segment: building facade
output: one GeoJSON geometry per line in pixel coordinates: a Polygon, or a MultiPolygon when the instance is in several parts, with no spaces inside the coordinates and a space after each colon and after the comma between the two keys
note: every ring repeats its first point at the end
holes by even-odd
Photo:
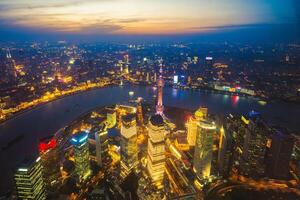
{"type": "Polygon", "coordinates": [[[108,155],[108,132],[106,128],[106,126],[102,126],[104,127],[100,127],[95,133],[96,151],[96,158],[98,166],[103,167],[108,161],[109,156],[108,155]]]}
{"type": "Polygon", "coordinates": [[[193,169],[198,179],[202,180],[210,177],[211,173],[211,166],[213,155],[213,139],[216,129],[216,128],[215,124],[209,121],[205,120],[201,120],[198,124],[198,133],[197,135],[195,149],[194,154],[194,158],[193,169]]]}
{"type": "Polygon", "coordinates": [[[196,138],[198,130],[198,124],[200,121],[201,120],[207,118],[207,108],[203,107],[200,107],[199,109],[195,111],[194,116],[191,116],[186,124],[187,132],[187,139],[190,146],[195,146],[196,142],[196,138]]]}
{"type": "Polygon", "coordinates": [[[157,114],[151,117],[148,126],[148,133],[149,135],[147,151],[147,168],[150,176],[153,182],[158,187],[162,187],[162,181],[164,177],[165,169],[165,159],[166,161],[165,152],[165,139],[166,131],[164,126],[164,122],[162,116],[157,114]]]}
{"type": "Polygon", "coordinates": [[[248,114],[247,119],[247,126],[245,127],[244,146],[243,144],[242,157],[241,166],[240,170],[241,174],[250,177],[258,178],[265,175],[266,165],[266,153],[269,130],[268,127],[265,123],[261,118],[259,114],[254,112],[248,114]]]}
{"type": "Polygon", "coordinates": [[[217,162],[218,166],[218,170],[221,176],[222,175],[224,177],[228,177],[230,174],[233,162],[234,145],[232,135],[230,128],[227,128],[221,127],[220,132],[219,149],[217,162]]]}
{"type": "Polygon", "coordinates": [[[15,173],[14,177],[18,199],[25,199],[42,200],[46,199],[46,193],[45,186],[43,178],[43,166],[42,168],[40,157],[36,158],[38,159],[25,159],[19,166],[16,172],[15,173]]]}
{"type": "Polygon", "coordinates": [[[79,132],[75,134],[74,134],[71,140],[71,142],[73,146],[74,154],[75,166],[75,170],[77,178],[80,182],[85,180],[90,174],[90,169],[89,152],[88,137],[88,133],[84,132],[79,132]]]}
{"type": "Polygon", "coordinates": [[[52,136],[41,139],[39,145],[39,152],[41,159],[41,163],[43,167],[43,175],[47,188],[50,188],[58,183],[59,183],[60,173],[60,160],[57,145],[57,139],[52,136]]]}
{"type": "Polygon", "coordinates": [[[293,150],[294,144],[294,138],[292,135],[285,131],[281,130],[276,130],[272,135],[271,145],[269,159],[267,168],[268,176],[272,178],[279,179],[287,179],[289,174],[289,166],[293,150]]]}
{"type": "Polygon", "coordinates": [[[122,178],[126,178],[137,166],[138,162],[138,149],[137,136],[136,115],[134,114],[128,114],[122,117],[121,136],[120,147],[121,145],[121,163],[120,161],[121,169],[121,176],[122,178]]]}

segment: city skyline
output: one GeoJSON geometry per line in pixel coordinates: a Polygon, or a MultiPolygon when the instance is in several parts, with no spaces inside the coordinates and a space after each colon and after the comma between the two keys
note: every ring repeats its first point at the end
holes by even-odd
{"type": "Polygon", "coordinates": [[[54,199],[159,200],[183,199],[198,200],[276,200],[280,199],[291,200],[300,199],[300,14],[300,0],[292,0],[144,0],[0,0],[0,199],[25,199],[50,200],[54,199]]]}
{"type": "Polygon", "coordinates": [[[12,40],[21,35],[33,38],[43,37],[47,39],[55,36],[74,37],[84,38],[94,36],[121,36],[140,35],[138,36],[199,34],[225,33],[229,31],[236,31],[245,30],[249,33],[255,29],[262,33],[266,31],[275,30],[279,27],[289,27],[290,31],[299,30],[296,25],[299,21],[298,3],[292,0],[284,1],[277,0],[272,2],[255,0],[250,2],[232,0],[224,2],[210,1],[198,1],[192,0],[187,2],[180,0],[159,2],[161,1],[114,0],[91,1],[71,0],[62,2],[55,0],[49,2],[39,1],[29,1],[17,0],[9,1],[5,0],[0,3],[0,22],[2,29],[0,32],[4,39],[7,38],[12,40]]]}

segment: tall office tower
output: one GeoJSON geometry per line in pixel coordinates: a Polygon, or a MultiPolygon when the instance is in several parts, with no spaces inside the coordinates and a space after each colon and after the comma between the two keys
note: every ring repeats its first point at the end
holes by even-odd
{"type": "Polygon", "coordinates": [[[4,70],[5,77],[4,75],[3,79],[4,77],[4,82],[12,82],[16,81],[17,75],[16,70],[15,68],[16,64],[14,60],[11,55],[10,50],[8,49],[6,54],[6,58],[5,62],[6,62],[4,70]]]}
{"type": "Polygon", "coordinates": [[[208,115],[208,108],[206,107],[202,107],[202,106],[195,112],[195,116],[196,120],[199,120],[197,121],[204,119],[206,119],[208,115]]]}
{"type": "Polygon", "coordinates": [[[188,78],[187,82],[189,86],[193,83],[192,82],[191,76],[188,76],[188,78]]]}
{"type": "Polygon", "coordinates": [[[40,157],[39,156],[36,160],[34,159],[25,159],[19,166],[19,167],[15,173],[14,177],[18,199],[25,199],[42,200],[46,199],[46,193],[45,186],[43,178],[43,173],[42,175],[43,168],[40,161],[40,157]]]}
{"type": "Polygon", "coordinates": [[[160,72],[159,78],[157,82],[158,91],[157,98],[156,113],[162,115],[163,113],[164,108],[163,103],[163,89],[164,83],[162,75],[163,71],[162,66],[162,60],[160,63],[160,68],[159,72],[160,72]]]}
{"type": "Polygon", "coordinates": [[[140,97],[138,98],[137,107],[137,122],[138,126],[142,126],[144,125],[144,121],[142,107],[142,98],[140,97]]]}
{"type": "Polygon", "coordinates": [[[116,111],[112,109],[108,109],[107,112],[107,118],[106,122],[107,126],[108,129],[112,128],[116,125],[117,121],[117,116],[116,111]]]}
{"type": "Polygon", "coordinates": [[[288,177],[289,173],[289,164],[293,150],[294,142],[294,137],[290,134],[287,132],[283,130],[276,130],[276,132],[272,134],[272,139],[270,151],[269,160],[267,168],[268,175],[273,178],[278,179],[285,179],[288,177]]]}
{"type": "MultiPolygon", "coordinates": [[[[294,136],[293,134],[295,142],[294,144],[292,156],[292,160],[293,162],[296,166],[296,168],[300,169],[300,136],[294,134],[294,136]]],[[[296,174],[298,175],[299,176],[300,176],[300,172],[296,174]]]]}
{"type": "Polygon", "coordinates": [[[253,111],[248,114],[248,119],[245,120],[248,124],[245,131],[245,135],[243,148],[241,169],[241,173],[246,176],[255,177],[262,177],[265,173],[265,161],[266,150],[269,132],[269,129],[265,123],[261,118],[259,113],[253,111]]]}
{"type": "Polygon", "coordinates": [[[96,149],[96,158],[98,166],[103,167],[108,161],[109,156],[108,155],[108,133],[106,127],[107,126],[102,126],[97,129],[95,133],[96,149]]]}
{"type": "Polygon", "coordinates": [[[150,80],[150,75],[148,71],[146,74],[146,82],[149,82],[150,80]]]}
{"type": "Polygon", "coordinates": [[[205,120],[201,120],[198,125],[198,133],[196,138],[196,142],[194,154],[194,162],[193,169],[196,174],[197,178],[201,180],[204,179],[208,178],[211,174],[211,166],[213,150],[213,137],[215,133],[216,129],[216,127],[214,123],[205,120]]]}
{"type": "Polygon", "coordinates": [[[121,176],[122,178],[126,178],[137,166],[138,162],[138,150],[137,137],[136,116],[135,114],[128,114],[122,117],[121,135],[121,139],[120,143],[121,147],[121,163],[120,161],[121,167],[121,176]]]}
{"type": "Polygon", "coordinates": [[[213,57],[209,56],[208,55],[205,59],[205,63],[207,66],[208,67],[212,67],[214,61],[213,57]]]}
{"type": "Polygon", "coordinates": [[[186,122],[187,134],[187,139],[190,146],[195,146],[196,141],[196,137],[198,128],[198,125],[197,125],[201,120],[206,118],[207,116],[207,108],[203,107],[200,107],[194,114],[194,116],[190,117],[187,123],[186,122]]]}
{"type": "Polygon", "coordinates": [[[129,74],[129,66],[127,65],[124,70],[125,75],[126,74],[129,74]]]}
{"type": "Polygon", "coordinates": [[[48,189],[59,182],[60,174],[60,162],[59,155],[57,147],[57,142],[53,135],[52,136],[41,139],[39,145],[39,151],[41,159],[41,163],[43,167],[43,174],[46,185],[48,189]]]}
{"type": "Polygon", "coordinates": [[[166,132],[163,119],[161,115],[155,114],[157,115],[152,116],[150,119],[148,126],[148,133],[149,137],[148,141],[147,160],[147,168],[151,178],[153,182],[158,188],[162,188],[162,181],[164,177],[165,167],[165,136],[167,132],[166,132]]]}
{"type": "Polygon", "coordinates": [[[120,129],[121,129],[122,123],[122,117],[127,114],[135,114],[136,112],[136,107],[124,105],[118,105],[116,106],[117,122],[117,128],[120,129]]]}
{"type": "Polygon", "coordinates": [[[194,117],[190,117],[188,120],[187,124],[186,122],[187,134],[187,139],[189,146],[195,146],[196,142],[196,139],[198,127],[198,122],[194,117]]]}
{"type": "Polygon", "coordinates": [[[123,71],[123,63],[121,63],[120,66],[120,72],[122,75],[123,71]]]}
{"type": "Polygon", "coordinates": [[[227,177],[229,176],[231,171],[233,160],[233,154],[234,148],[233,143],[234,145],[233,140],[230,130],[231,132],[230,128],[226,128],[226,130],[222,127],[221,126],[220,133],[219,148],[217,164],[218,162],[218,169],[221,175],[226,178],[227,177]]]}
{"type": "Polygon", "coordinates": [[[157,75],[158,74],[154,73],[153,82],[157,82],[157,75]]]}
{"type": "Polygon", "coordinates": [[[89,154],[88,137],[88,133],[84,132],[79,132],[75,134],[74,135],[71,140],[71,144],[73,145],[75,162],[75,169],[76,175],[78,179],[80,182],[85,180],[90,174],[90,167],[89,154]]]}
{"type": "Polygon", "coordinates": [[[125,55],[124,56],[124,63],[128,65],[129,63],[129,55],[127,54],[125,55]]]}

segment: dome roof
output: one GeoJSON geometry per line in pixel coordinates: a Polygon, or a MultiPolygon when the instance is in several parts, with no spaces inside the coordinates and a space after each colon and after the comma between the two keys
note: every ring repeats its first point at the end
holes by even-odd
{"type": "Polygon", "coordinates": [[[151,115],[150,121],[152,125],[159,126],[163,126],[164,122],[164,121],[161,115],[157,114],[152,116],[151,115]]]}

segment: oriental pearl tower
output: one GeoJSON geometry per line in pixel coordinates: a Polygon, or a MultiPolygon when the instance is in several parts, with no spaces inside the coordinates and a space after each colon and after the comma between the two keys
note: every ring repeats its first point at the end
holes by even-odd
{"type": "Polygon", "coordinates": [[[164,106],[163,105],[163,89],[164,83],[162,75],[163,71],[162,66],[162,59],[158,62],[160,63],[159,76],[157,83],[158,91],[157,98],[156,113],[160,115],[163,115],[164,106]]]}

